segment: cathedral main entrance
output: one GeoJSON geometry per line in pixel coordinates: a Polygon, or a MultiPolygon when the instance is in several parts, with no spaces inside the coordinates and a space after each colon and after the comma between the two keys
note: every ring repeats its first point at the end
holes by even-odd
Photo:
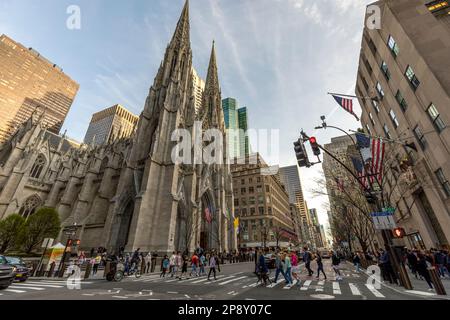
{"type": "Polygon", "coordinates": [[[219,250],[219,238],[220,234],[219,229],[219,223],[217,213],[211,192],[207,192],[202,196],[201,207],[201,217],[200,240],[200,247],[207,250],[219,250]]]}

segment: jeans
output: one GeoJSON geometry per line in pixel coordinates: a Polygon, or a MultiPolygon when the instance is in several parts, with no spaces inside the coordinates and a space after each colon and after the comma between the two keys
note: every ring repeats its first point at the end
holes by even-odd
{"type": "Polygon", "coordinates": [[[194,263],[194,265],[192,265],[191,275],[194,274],[198,275],[197,272],[197,267],[194,263]]]}
{"type": "Polygon", "coordinates": [[[276,271],[275,276],[274,283],[277,283],[278,278],[280,273],[282,274],[286,281],[288,281],[286,277],[286,275],[283,270],[282,268],[277,268],[276,271]]]}
{"type": "Polygon", "coordinates": [[[326,280],[327,278],[323,268],[323,265],[318,265],[317,276],[318,279],[320,276],[320,272],[322,272],[326,280]]]}
{"type": "Polygon", "coordinates": [[[293,283],[291,275],[291,269],[292,268],[288,267],[285,273],[286,282],[287,280],[288,284],[292,284],[293,283]]]}
{"type": "Polygon", "coordinates": [[[212,272],[214,273],[214,279],[216,279],[216,268],[214,267],[210,267],[209,274],[208,273],[208,278],[209,280],[212,272]]]}
{"type": "Polygon", "coordinates": [[[310,267],[310,262],[307,262],[306,261],[305,266],[308,271],[309,276],[313,275],[313,273],[314,273],[310,267]]]}
{"type": "Polygon", "coordinates": [[[356,271],[358,274],[360,271],[360,263],[355,263],[356,271]]]}

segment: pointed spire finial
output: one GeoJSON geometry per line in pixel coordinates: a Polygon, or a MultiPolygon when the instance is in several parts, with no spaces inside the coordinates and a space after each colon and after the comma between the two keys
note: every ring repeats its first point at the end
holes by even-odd
{"type": "Polygon", "coordinates": [[[175,31],[170,44],[171,45],[182,46],[180,45],[184,44],[190,45],[190,35],[189,12],[189,0],[186,0],[185,4],[184,6],[175,31]]]}

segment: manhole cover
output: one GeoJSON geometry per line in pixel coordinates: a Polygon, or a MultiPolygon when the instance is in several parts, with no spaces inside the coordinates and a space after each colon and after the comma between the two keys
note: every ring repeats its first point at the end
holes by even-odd
{"type": "Polygon", "coordinates": [[[331,295],[321,294],[317,294],[315,295],[311,295],[312,298],[321,299],[321,300],[334,299],[335,297],[331,295]]]}

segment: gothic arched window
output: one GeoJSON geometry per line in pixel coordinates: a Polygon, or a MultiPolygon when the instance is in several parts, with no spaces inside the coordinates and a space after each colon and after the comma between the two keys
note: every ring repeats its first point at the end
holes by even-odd
{"type": "Polygon", "coordinates": [[[35,163],[34,163],[32,168],[30,172],[30,176],[37,179],[39,178],[43,170],[45,165],[46,165],[46,160],[45,158],[41,153],[36,159],[35,163]]]}
{"type": "Polygon", "coordinates": [[[33,214],[36,210],[42,203],[41,199],[37,195],[33,195],[26,200],[20,209],[19,214],[26,219],[33,214]]]}

